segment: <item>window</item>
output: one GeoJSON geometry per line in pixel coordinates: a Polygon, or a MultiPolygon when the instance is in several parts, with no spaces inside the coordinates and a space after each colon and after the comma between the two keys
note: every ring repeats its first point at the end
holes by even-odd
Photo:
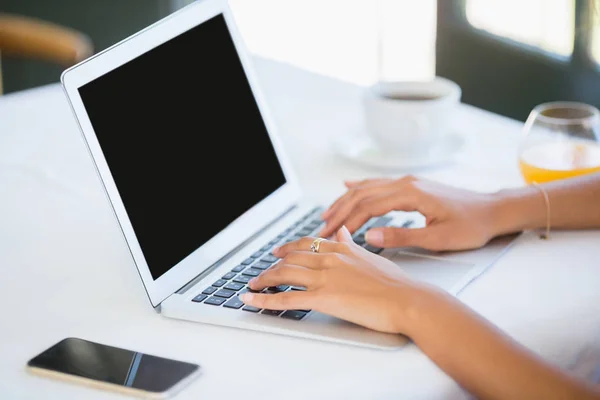
{"type": "Polygon", "coordinates": [[[573,53],[575,13],[575,0],[466,0],[466,11],[467,19],[472,26],[498,36],[504,37],[525,44],[530,45],[562,57],[568,57],[573,53]]]}
{"type": "MultiPolygon", "coordinates": [[[[427,80],[435,75],[435,50],[436,0],[251,0],[229,0],[240,31],[250,51],[257,55],[291,64],[321,74],[357,84],[367,85],[378,79],[395,80],[427,80]]],[[[191,0],[172,0],[175,10],[191,0]]]]}
{"type": "Polygon", "coordinates": [[[591,18],[592,22],[591,47],[591,54],[596,63],[600,64],[600,0],[594,0],[593,2],[592,13],[593,17],[591,18]]]}

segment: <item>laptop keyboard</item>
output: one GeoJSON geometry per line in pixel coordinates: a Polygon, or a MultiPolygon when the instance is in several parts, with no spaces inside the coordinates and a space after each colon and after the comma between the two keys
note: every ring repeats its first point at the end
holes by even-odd
{"type": "MultiPolygon", "coordinates": [[[[261,274],[279,260],[270,251],[276,246],[297,240],[303,237],[312,235],[316,236],[323,223],[320,216],[324,209],[317,207],[309,212],[255,252],[237,266],[217,280],[210,286],[206,288],[191,300],[194,302],[253,313],[257,313],[294,320],[302,320],[311,310],[287,310],[281,311],[262,309],[246,305],[239,299],[239,295],[251,290],[247,285],[251,279],[261,274]]],[[[384,215],[383,217],[373,218],[354,233],[353,238],[355,242],[369,251],[378,254],[383,250],[365,243],[365,232],[370,228],[386,226],[393,219],[384,215]]],[[[268,293],[278,293],[293,290],[305,290],[305,288],[286,285],[266,288],[261,292],[268,293]]],[[[409,227],[413,222],[409,220],[402,227],[409,227]]]]}

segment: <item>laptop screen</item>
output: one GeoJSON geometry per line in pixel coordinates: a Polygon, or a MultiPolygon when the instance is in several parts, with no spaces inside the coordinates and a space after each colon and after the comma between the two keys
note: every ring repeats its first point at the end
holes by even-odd
{"type": "Polygon", "coordinates": [[[223,16],[219,15],[180,35],[81,87],[79,92],[153,278],[157,279],[253,206],[285,184],[285,178],[227,27],[223,16]]]}

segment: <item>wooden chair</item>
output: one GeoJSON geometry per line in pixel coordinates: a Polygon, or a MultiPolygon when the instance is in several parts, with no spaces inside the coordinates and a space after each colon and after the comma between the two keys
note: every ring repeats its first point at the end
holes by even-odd
{"type": "MultiPolygon", "coordinates": [[[[72,29],[52,23],[36,19],[14,15],[0,13],[0,53],[7,56],[15,56],[52,62],[67,67],[83,60],[93,54],[93,47],[90,38],[84,34],[72,29]]],[[[2,93],[2,77],[0,64],[0,96],[2,93]]]]}

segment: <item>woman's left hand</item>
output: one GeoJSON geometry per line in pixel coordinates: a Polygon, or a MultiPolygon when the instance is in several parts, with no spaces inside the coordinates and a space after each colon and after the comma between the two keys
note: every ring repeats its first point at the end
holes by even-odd
{"type": "Polygon", "coordinates": [[[382,257],[371,253],[354,243],[348,230],[343,226],[337,233],[338,241],[322,240],[318,254],[309,250],[315,238],[307,237],[284,245],[274,251],[274,255],[282,259],[277,264],[249,282],[250,288],[259,291],[265,288],[282,284],[306,287],[307,291],[289,291],[275,294],[255,293],[245,293],[240,297],[246,304],[260,308],[278,310],[301,309],[311,309],[327,314],[376,330],[384,332],[410,334],[412,316],[411,308],[415,296],[427,291],[407,277],[395,263],[382,257]]]}

